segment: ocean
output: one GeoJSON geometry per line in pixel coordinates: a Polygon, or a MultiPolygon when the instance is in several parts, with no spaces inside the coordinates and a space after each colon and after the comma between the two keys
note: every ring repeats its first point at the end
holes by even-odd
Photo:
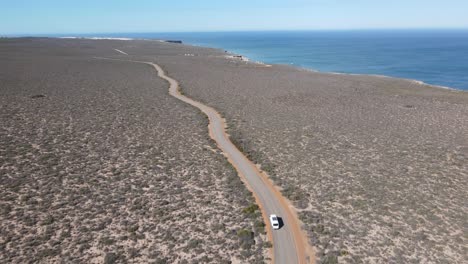
{"type": "Polygon", "coordinates": [[[393,77],[416,80],[435,85],[457,89],[468,90],[468,29],[466,30],[378,30],[330,31],[275,31],[253,32],[216,32],[194,33],[125,33],[103,34],[88,34],[84,36],[124,37],[133,38],[182,40],[185,44],[218,48],[242,55],[252,60],[272,64],[286,64],[326,72],[385,75],[393,77]]]}

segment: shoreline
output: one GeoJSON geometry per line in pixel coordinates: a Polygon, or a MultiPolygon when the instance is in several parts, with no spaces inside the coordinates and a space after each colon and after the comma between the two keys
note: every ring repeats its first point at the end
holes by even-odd
{"type": "MultiPolygon", "coordinates": [[[[246,59],[247,62],[249,62],[261,65],[275,65],[292,67],[298,69],[317,73],[321,73],[337,75],[358,76],[369,76],[383,78],[387,78],[394,79],[403,80],[411,82],[418,84],[422,86],[430,86],[436,88],[460,92],[468,92],[468,90],[459,89],[451,87],[446,86],[427,83],[423,81],[415,79],[410,79],[379,74],[353,73],[347,73],[328,71],[323,71],[316,69],[290,64],[276,64],[268,63],[260,61],[254,61],[243,55],[226,50],[227,53],[236,56],[236,55],[246,59]]],[[[184,43],[183,45],[204,48],[211,48],[213,47],[202,46],[188,45],[184,43]]],[[[219,49],[222,50],[224,49],[219,49]]]]}
{"type": "MultiPolygon", "coordinates": [[[[358,73],[347,73],[328,71],[322,71],[317,69],[300,66],[292,64],[281,64],[269,63],[261,61],[255,60],[250,60],[250,58],[239,53],[227,50],[222,48],[206,46],[183,42],[183,43],[178,45],[183,45],[192,47],[213,49],[221,51],[233,56],[240,56],[245,59],[246,62],[262,65],[271,65],[271,66],[275,65],[291,67],[301,70],[304,70],[319,73],[334,74],[338,75],[359,76],[368,76],[388,78],[403,80],[413,82],[421,85],[425,85],[437,88],[455,91],[467,92],[467,90],[440,85],[427,83],[421,80],[404,78],[391,76],[382,74],[358,73]]],[[[149,39],[132,39],[135,40],[151,40],[149,39]]]]}
{"type": "MultiPolygon", "coordinates": [[[[439,197],[437,211],[449,208],[446,222],[436,225],[432,222],[417,223],[413,228],[420,228],[438,239],[447,239],[452,251],[443,256],[453,255],[453,260],[460,258],[455,238],[443,236],[450,226],[460,227],[461,219],[456,214],[461,198],[449,199],[446,192],[437,188],[439,180],[446,181],[451,188],[459,188],[456,184],[462,172],[463,150],[458,147],[466,142],[465,116],[467,93],[455,93],[451,90],[420,87],[420,83],[403,79],[362,76],[349,77],[345,74],[313,73],[288,65],[264,69],[242,62],[233,63],[203,49],[190,49],[190,53],[201,53],[196,59],[178,57],[173,50],[170,56],[155,58],[179,81],[186,94],[219,110],[229,121],[231,135],[282,190],[283,194],[291,200],[308,232],[310,244],[316,247],[318,260],[338,260],[342,263],[369,262],[376,257],[384,262],[409,262],[410,254],[427,263],[440,258],[433,246],[412,244],[418,237],[407,226],[425,215],[423,211],[401,217],[400,205],[413,210],[415,204],[422,208],[433,208],[430,200],[426,200],[427,190],[433,190],[439,197]],[[383,238],[396,244],[385,247],[380,244],[383,238]],[[400,227],[400,233],[394,233],[389,224],[400,227]],[[436,168],[441,174],[432,173],[436,168]],[[422,178],[426,185],[419,184],[422,178]],[[393,254],[386,253],[395,249],[393,254]]],[[[164,44],[162,50],[176,48],[179,53],[186,49],[164,44]]]]}
{"type": "MultiPolygon", "coordinates": [[[[176,45],[182,45],[192,47],[208,49],[214,49],[226,53],[232,59],[239,59],[244,62],[256,64],[266,66],[275,66],[273,65],[293,67],[300,70],[304,70],[319,73],[332,74],[336,75],[359,76],[370,76],[384,78],[388,78],[409,81],[418,84],[422,86],[428,86],[436,88],[459,92],[468,92],[468,90],[461,89],[442,85],[432,84],[416,79],[403,78],[381,74],[359,73],[347,73],[328,71],[322,71],[318,69],[310,68],[296,65],[292,64],[281,64],[269,63],[261,61],[254,60],[250,60],[250,58],[239,53],[227,50],[222,48],[199,45],[188,43],[183,42],[176,45]]],[[[133,41],[131,40],[140,41],[154,41],[170,43],[168,41],[161,39],[130,38],[104,37],[86,37],[68,36],[66,37],[53,37],[51,38],[68,39],[79,39],[102,40],[118,40],[133,41]]]]}
{"type": "MultiPolygon", "coordinates": [[[[303,71],[308,71],[318,73],[331,74],[335,75],[358,76],[367,76],[383,78],[387,78],[407,81],[418,84],[422,86],[429,86],[433,88],[448,90],[455,92],[468,92],[467,90],[440,85],[427,83],[423,81],[416,79],[412,79],[390,76],[381,74],[351,73],[347,73],[328,71],[321,71],[317,69],[309,68],[292,64],[276,64],[268,63],[261,61],[256,61],[250,60],[250,58],[241,54],[237,53],[221,48],[205,46],[182,42],[182,43],[175,45],[181,45],[191,47],[206,49],[211,49],[226,53],[232,59],[239,59],[244,62],[249,63],[256,64],[264,66],[282,66],[291,67],[303,71]]],[[[104,37],[98,37],[100,36],[91,37],[67,36],[63,37],[5,37],[6,39],[25,38],[35,38],[70,39],[102,40],[136,41],[154,41],[172,44],[175,44],[161,39],[130,38],[104,37]]]]}
{"type": "MultiPolygon", "coordinates": [[[[119,215],[107,214],[135,208],[142,214],[123,215],[121,219],[138,219],[154,224],[156,219],[163,221],[168,229],[148,229],[142,224],[137,230],[162,247],[184,247],[188,238],[202,238],[188,252],[213,252],[213,259],[229,259],[240,262],[268,259],[263,237],[254,235],[264,229],[255,222],[263,222],[259,214],[247,222],[244,214],[238,212],[255,201],[231,167],[226,171],[226,159],[206,134],[207,119],[168,97],[166,82],[149,70],[149,66],[95,60],[96,57],[150,62],[158,65],[180,85],[181,93],[218,111],[225,119],[229,139],[274,183],[296,213],[319,262],[353,263],[358,262],[463,262],[463,250],[458,246],[464,235],[453,230],[463,230],[467,181],[466,159],[468,94],[420,86],[420,82],[377,76],[321,73],[286,65],[277,65],[267,68],[227,56],[225,51],[156,41],[94,40],[78,39],[27,38],[1,41],[6,110],[5,121],[19,136],[12,142],[11,133],[2,138],[12,150],[24,154],[20,160],[14,155],[8,155],[19,171],[41,185],[36,179],[56,180],[45,170],[38,177],[22,164],[26,161],[52,169],[58,164],[69,190],[78,196],[56,197],[74,200],[84,193],[69,180],[78,179],[76,171],[67,172],[67,168],[84,170],[83,182],[96,182],[105,189],[88,188],[96,194],[114,193],[117,185],[135,185],[123,190],[122,197],[144,198],[137,191],[150,195],[146,201],[158,201],[149,208],[157,208],[159,212],[150,213],[133,202],[118,204],[109,212],[98,212],[99,216],[119,219],[119,215]],[[210,233],[200,233],[185,227],[175,233],[171,226],[184,227],[188,224],[180,221],[185,209],[200,213],[200,220],[227,215],[230,228],[217,227],[206,221],[191,221],[210,233]],[[250,244],[251,252],[244,256],[237,249],[239,234],[249,233],[249,239],[263,242],[250,244]],[[184,194],[196,189],[191,195],[199,201],[188,205],[166,199],[167,195],[184,194]],[[95,166],[102,166],[102,156],[109,153],[109,165],[102,177],[94,177],[95,166]],[[30,142],[33,149],[44,147],[33,159],[24,149],[30,142]],[[38,138],[32,132],[39,127],[47,131],[57,131],[38,138]],[[48,154],[51,148],[60,150],[56,157],[68,157],[64,161],[48,154]],[[226,244],[229,252],[218,252],[219,244],[226,244]],[[172,232],[177,240],[167,239],[166,232],[172,232]],[[157,217],[172,212],[173,219],[157,217]],[[85,165],[75,166],[69,160],[76,160],[85,165]],[[75,153],[93,153],[79,158],[75,153]],[[146,147],[147,142],[155,142],[154,148],[146,147]],[[109,145],[108,137],[113,137],[115,144],[109,145]],[[129,161],[121,168],[122,158],[129,161]],[[226,240],[204,239],[217,237],[226,240]]],[[[53,227],[66,230],[59,211],[49,206],[46,214],[51,214],[55,221],[43,215],[43,207],[33,207],[35,215],[53,227]]],[[[119,237],[135,224],[123,222],[120,228],[91,231],[97,246],[107,244],[101,238],[112,231],[119,237]]],[[[12,219],[11,231],[18,243],[8,245],[6,254],[14,254],[30,240],[15,235],[19,218],[12,219]]],[[[191,256],[180,252],[149,250],[173,263],[176,258],[202,258],[200,253],[191,256]]],[[[81,240],[80,232],[71,242],[66,236],[57,250],[76,249],[81,240]]],[[[84,251],[81,256],[85,259],[103,258],[107,252],[84,251]]],[[[156,256],[137,246],[141,263],[156,256]]],[[[85,209],[85,203],[74,203],[68,210],[85,209]]],[[[112,247],[128,246],[124,240],[112,247]]],[[[292,239],[280,239],[284,243],[293,244],[292,239]]],[[[37,230],[43,226],[35,225],[27,229],[37,230]]],[[[49,187],[64,185],[47,182],[49,187]]],[[[85,222],[79,214],[75,221],[85,222]]],[[[38,250],[46,249],[46,240],[38,250]]],[[[23,199],[20,192],[17,197],[14,201],[23,199]]],[[[56,188],[60,195],[68,195],[56,188]]]]}

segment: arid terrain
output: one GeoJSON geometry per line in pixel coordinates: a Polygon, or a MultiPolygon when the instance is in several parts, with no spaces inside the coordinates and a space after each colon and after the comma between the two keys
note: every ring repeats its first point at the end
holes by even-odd
{"type": "Polygon", "coordinates": [[[147,44],[139,48],[128,45],[121,48],[130,54],[136,54],[155,61],[164,67],[171,76],[178,80],[186,94],[215,108],[222,113],[230,125],[230,132],[237,145],[265,170],[288,197],[294,202],[321,263],[468,263],[467,215],[468,209],[468,93],[438,88],[411,81],[375,76],[346,75],[316,72],[279,65],[268,66],[227,58],[222,51],[168,44],[147,44]]]}
{"type": "Polygon", "coordinates": [[[264,234],[264,224],[252,197],[233,169],[208,136],[206,117],[197,110],[168,95],[168,83],[158,78],[151,67],[134,63],[93,59],[97,56],[120,57],[114,49],[129,45],[136,47],[148,43],[119,41],[26,39],[0,39],[0,263],[261,263],[266,259],[269,245],[264,234]]]}
{"type": "Polygon", "coordinates": [[[158,78],[149,66],[125,62],[100,60],[92,57],[106,57],[157,62],[173,78],[179,81],[184,94],[215,108],[226,118],[231,136],[236,145],[264,170],[294,204],[320,263],[468,263],[468,221],[468,93],[438,88],[410,81],[384,77],[322,73],[280,65],[271,66],[247,62],[218,50],[152,41],[128,41],[55,39],[1,39],[0,44],[1,127],[0,132],[0,262],[90,262],[223,263],[260,263],[268,257],[261,218],[250,194],[207,135],[207,119],[196,110],[167,95],[168,84],[158,78]]]}

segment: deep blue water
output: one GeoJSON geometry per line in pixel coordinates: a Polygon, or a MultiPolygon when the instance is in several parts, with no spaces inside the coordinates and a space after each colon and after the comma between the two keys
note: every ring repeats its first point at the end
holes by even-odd
{"type": "Polygon", "coordinates": [[[393,30],[371,31],[281,31],[259,32],[221,32],[199,33],[133,33],[99,34],[95,36],[105,36],[156,39],[176,39],[188,44],[220,48],[246,56],[251,60],[271,63],[288,64],[321,71],[347,73],[375,74],[423,81],[430,84],[450,87],[458,89],[468,90],[468,29],[464,30],[393,30]]]}

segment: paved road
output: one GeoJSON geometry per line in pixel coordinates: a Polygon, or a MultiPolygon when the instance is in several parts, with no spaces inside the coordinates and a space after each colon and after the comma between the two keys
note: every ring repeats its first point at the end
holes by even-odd
{"type": "MultiPolygon", "coordinates": [[[[267,231],[269,238],[273,240],[273,263],[280,264],[309,263],[306,253],[311,254],[307,249],[308,245],[304,240],[301,232],[298,220],[289,207],[286,201],[281,194],[266,177],[266,176],[259,171],[256,166],[243,155],[233,144],[229,139],[225,130],[226,125],[223,119],[217,111],[212,108],[191,99],[183,95],[179,91],[179,86],[177,81],[167,76],[159,65],[151,62],[135,61],[130,62],[134,62],[148,64],[154,67],[158,71],[158,76],[168,81],[170,85],[169,93],[180,100],[192,105],[198,108],[208,116],[210,121],[209,128],[210,136],[217,142],[218,146],[226,155],[231,163],[236,169],[254,195],[262,211],[263,217],[267,226],[267,231]],[[272,213],[282,218],[283,226],[278,230],[272,230],[268,217],[272,213]]],[[[119,50],[118,53],[124,53],[119,50]]]]}

